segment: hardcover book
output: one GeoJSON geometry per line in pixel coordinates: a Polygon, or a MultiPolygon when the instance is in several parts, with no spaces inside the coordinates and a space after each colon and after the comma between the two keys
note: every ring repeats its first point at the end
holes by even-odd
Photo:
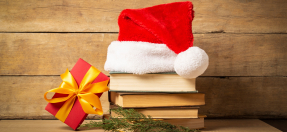
{"type": "Polygon", "coordinates": [[[137,107],[166,107],[173,106],[171,107],[178,106],[194,106],[205,105],[205,94],[201,93],[127,93],[113,92],[109,92],[109,98],[110,102],[111,102],[122,107],[136,108],[137,107]]]}
{"type": "Polygon", "coordinates": [[[204,118],[207,116],[203,115],[199,115],[198,118],[192,119],[163,119],[163,121],[167,122],[174,125],[187,127],[191,129],[203,129],[204,127],[204,118]]]}
{"type": "MultiPolygon", "coordinates": [[[[158,108],[134,108],[136,111],[145,115],[149,115],[153,118],[159,118],[164,119],[162,118],[168,119],[185,118],[198,118],[198,111],[199,107],[162,107],[158,108]]],[[[111,116],[113,117],[117,117],[121,118],[121,116],[112,111],[111,112],[111,116]]],[[[114,106],[111,106],[111,110],[112,108],[114,106]]]]}
{"type": "Polygon", "coordinates": [[[187,92],[196,91],[195,84],[196,79],[195,78],[191,79],[187,79],[180,76],[175,73],[163,73],[149,74],[139,75],[127,73],[119,72],[110,72],[110,76],[111,80],[110,85],[110,90],[113,91],[135,91],[133,92],[142,91],[150,91],[159,92],[157,91],[166,92],[187,92]]]}

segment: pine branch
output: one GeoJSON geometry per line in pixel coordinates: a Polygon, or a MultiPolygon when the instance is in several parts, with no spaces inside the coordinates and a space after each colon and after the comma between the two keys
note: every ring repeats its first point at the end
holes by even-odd
{"type": "Polygon", "coordinates": [[[108,119],[104,119],[103,118],[101,122],[98,122],[92,121],[86,124],[81,125],[79,128],[80,128],[84,127],[88,129],[93,128],[100,128],[106,130],[104,131],[120,132],[124,131],[141,132],[145,132],[149,131],[150,132],[156,132],[160,131],[163,132],[201,132],[198,130],[194,129],[192,130],[187,127],[173,125],[169,123],[159,120],[152,119],[152,117],[151,116],[147,116],[134,110],[135,109],[123,109],[123,108],[119,106],[115,109],[111,109],[111,111],[115,112],[120,117],[111,117],[108,119]]]}

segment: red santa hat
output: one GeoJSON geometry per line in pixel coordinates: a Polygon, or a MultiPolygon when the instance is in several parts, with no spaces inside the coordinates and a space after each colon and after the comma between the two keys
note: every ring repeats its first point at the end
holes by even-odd
{"type": "Polygon", "coordinates": [[[118,24],[120,29],[118,40],[111,43],[108,48],[107,59],[105,65],[105,71],[117,71],[138,74],[168,72],[172,72],[174,71],[181,76],[187,78],[195,78],[202,74],[208,68],[208,56],[204,50],[193,46],[192,21],[194,16],[193,13],[193,6],[191,2],[176,2],[174,3],[164,4],[146,8],[138,9],[126,9],[122,11],[118,19],[118,24]]]}

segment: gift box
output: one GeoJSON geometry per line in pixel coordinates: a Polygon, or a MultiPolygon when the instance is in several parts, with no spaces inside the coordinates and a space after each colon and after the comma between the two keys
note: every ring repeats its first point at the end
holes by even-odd
{"type": "Polygon", "coordinates": [[[49,102],[45,109],[60,120],[65,123],[73,129],[76,130],[79,126],[82,123],[89,113],[96,114],[94,113],[102,114],[101,105],[98,98],[100,98],[103,92],[108,90],[109,77],[108,77],[85,61],[80,58],[70,72],[66,71],[67,72],[61,75],[63,81],[59,88],[53,89],[47,92],[55,92],[54,96],[50,99],[46,99],[46,92],[44,98],[49,102]],[[75,87],[80,86],[77,88],[71,88],[70,85],[72,85],[73,77],[74,79],[75,87]],[[70,77],[71,84],[67,84],[66,79],[70,77]],[[86,87],[82,87],[82,83],[86,83],[86,87]],[[90,110],[94,110],[93,106],[97,108],[94,112],[90,110]],[[88,83],[87,78],[91,79],[90,80],[90,84],[88,83]],[[96,99],[93,95],[97,95],[96,99]],[[91,104],[87,104],[90,100],[91,104]],[[65,93],[65,89],[67,92],[69,93],[65,93]],[[71,90],[75,90],[72,93],[71,90]],[[89,98],[86,98],[88,94],[89,98]],[[92,108],[85,108],[90,107],[92,108]]]}

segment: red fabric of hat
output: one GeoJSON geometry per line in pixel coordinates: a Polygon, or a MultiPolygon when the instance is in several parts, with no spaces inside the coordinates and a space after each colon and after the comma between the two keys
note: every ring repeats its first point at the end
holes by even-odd
{"type": "Polygon", "coordinates": [[[118,41],[136,41],[156,43],[162,44],[166,44],[168,48],[175,52],[177,54],[186,50],[193,45],[193,39],[192,28],[191,24],[193,19],[193,9],[192,11],[193,6],[191,2],[174,2],[176,3],[164,4],[146,8],[138,9],[126,9],[122,11],[118,19],[119,28],[120,28],[119,34],[118,41]]]}

